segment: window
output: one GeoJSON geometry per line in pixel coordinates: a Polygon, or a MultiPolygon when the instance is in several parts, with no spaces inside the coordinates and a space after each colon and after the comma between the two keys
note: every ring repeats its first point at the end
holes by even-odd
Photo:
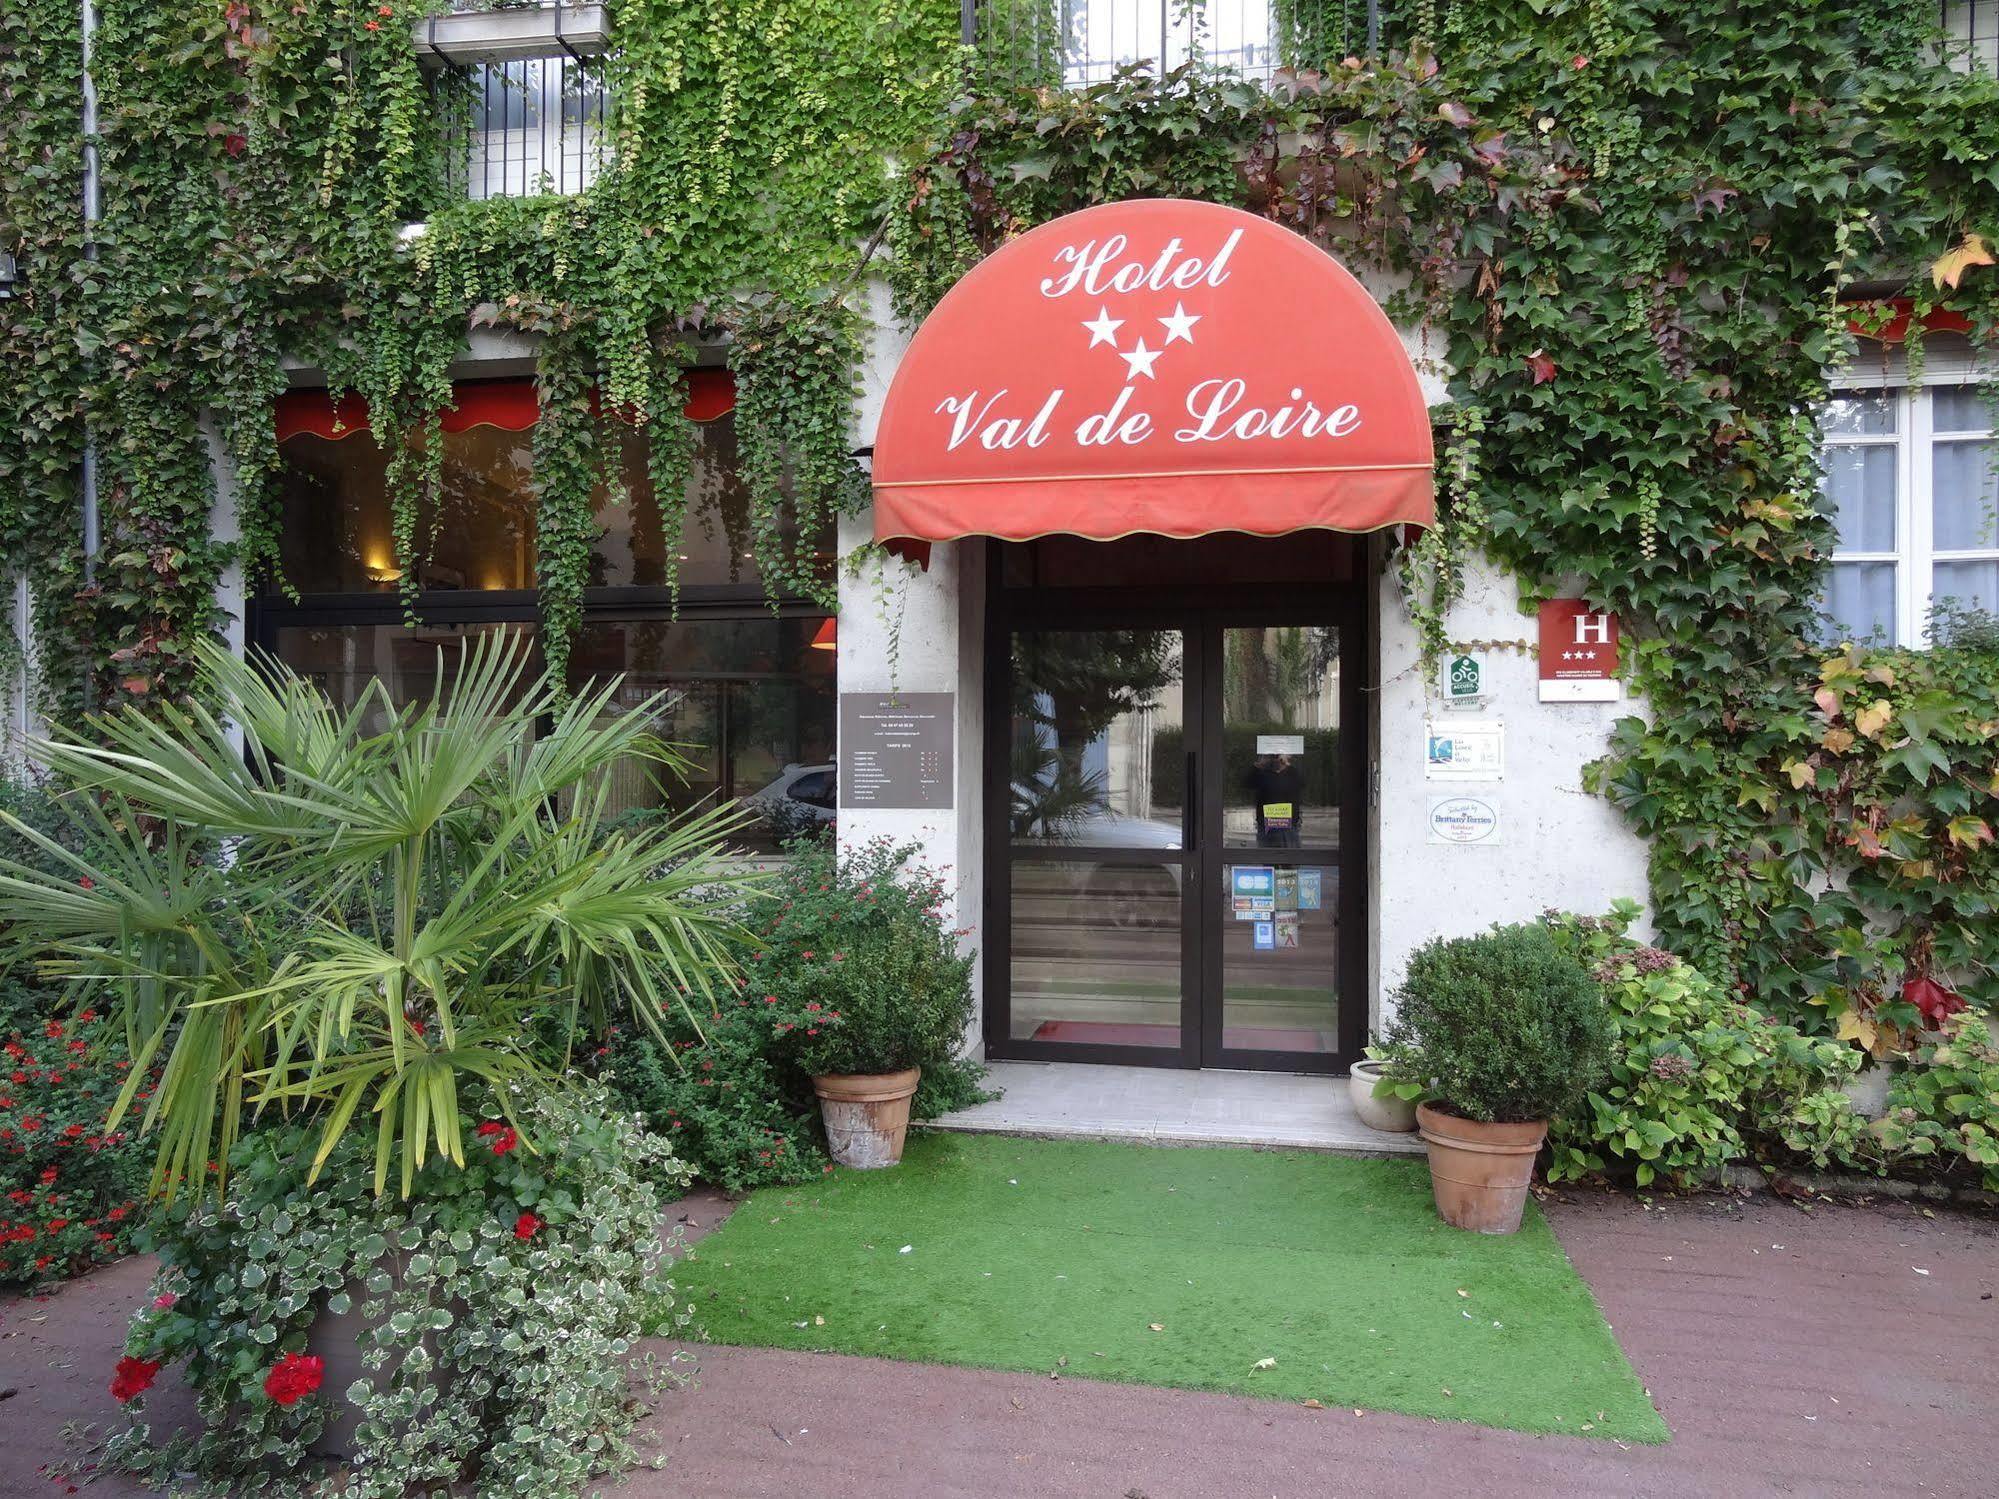
{"type": "Polygon", "coordinates": [[[552,55],[483,63],[445,74],[453,147],[447,158],[447,179],[467,198],[581,193],[595,181],[609,159],[608,100],[601,61],[552,55]]]}
{"type": "Polygon", "coordinates": [[[415,26],[419,59],[434,72],[434,91],[444,132],[446,178],[452,190],[471,198],[580,193],[592,185],[607,163],[611,141],[605,59],[611,47],[609,7],[584,0],[526,1],[452,0],[448,7],[434,6],[415,26]]]}
{"type": "MultiPolygon", "coordinates": [[[[568,669],[570,685],[624,679],[607,712],[625,713],[660,691],[671,699],[660,731],[695,763],[683,781],[637,761],[619,770],[610,791],[613,812],[634,815],[740,800],[755,820],[735,841],[759,852],[834,819],[835,658],[828,616],[802,600],[780,600],[774,611],[747,548],[747,497],[736,471],[731,389],[726,373],[692,371],[689,414],[698,420],[687,524],[678,551],[681,594],[677,618],[667,589],[663,535],[647,479],[645,434],[618,425],[620,482],[599,495],[600,536],[568,669]]],[[[444,424],[443,505],[418,519],[419,535],[429,537],[414,625],[405,620],[393,556],[386,482],[388,454],[368,433],[365,412],[309,391],[286,398],[279,408],[283,567],[296,599],[271,582],[257,599],[252,624],[257,642],[349,706],[378,678],[395,704],[426,696],[469,637],[505,627],[525,637],[537,671],[532,384],[497,380],[461,385],[444,424]]],[[[831,538],[820,540],[830,567],[831,538]]]]}
{"type": "Polygon", "coordinates": [[[1017,80],[1059,75],[1064,86],[1081,86],[1110,79],[1119,68],[1148,63],[1155,74],[1195,60],[1210,70],[1266,80],[1279,65],[1276,41],[1279,30],[1272,0],[1054,0],[980,0],[976,46],[987,65],[1017,80]]]}
{"type": "Polygon", "coordinates": [[[1999,456],[1992,411],[1980,388],[1968,380],[1915,387],[1847,390],[1833,398],[1824,417],[1823,492],[1838,535],[1825,598],[1825,610],[1837,635],[1919,645],[1926,642],[1932,603],[1944,599],[1999,611],[1999,456]]]}
{"type": "Polygon", "coordinates": [[[1989,73],[1999,73],[1999,0],[1941,0],[1941,15],[1948,59],[1952,67],[1965,71],[1977,66],[1989,73]]]}

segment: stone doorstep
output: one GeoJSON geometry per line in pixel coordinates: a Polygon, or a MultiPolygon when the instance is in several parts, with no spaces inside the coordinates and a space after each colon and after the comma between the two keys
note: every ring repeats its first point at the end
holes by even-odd
{"type": "Polygon", "coordinates": [[[1399,1135],[1381,1134],[1378,1141],[1334,1139],[1318,1133],[1290,1136],[1272,1129],[1206,1131],[1175,1126],[1106,1121],[1057,1121],[1027,1117],[1015,1120],[974,1121],[965,1119],[937,1120],[912,1125],[912,1129],[1002,1135],[1045,1140],[1085,1139],[1163,1147],[1228,1147],[1267,1150],[1296,1150],[1359,1158],[1385,1158],[1421,1155],[1425,1149],[1416,1134],[1399,1135]]]}

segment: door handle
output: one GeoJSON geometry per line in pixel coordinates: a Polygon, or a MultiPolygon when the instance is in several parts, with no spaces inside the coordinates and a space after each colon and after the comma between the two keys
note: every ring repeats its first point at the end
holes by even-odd
{"type": "Polygon", "coordinates": [[[1183,850],[1195,847],[1199,826],[1199,800],[1198,753],[1189,749],[1185,754],[1183,808],[1183,850]]]}

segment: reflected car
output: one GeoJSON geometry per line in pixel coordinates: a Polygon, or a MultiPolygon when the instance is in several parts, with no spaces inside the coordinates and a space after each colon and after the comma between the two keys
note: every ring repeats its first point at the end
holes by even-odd
{"type": "Polygon", "coordinates": [[[802,764],[787,764],[772,783],[740,799],[742,806],[770,824],[779,837],[785,837],[833,825],[837,816],[837,770],[832,763],[802,764]]]}

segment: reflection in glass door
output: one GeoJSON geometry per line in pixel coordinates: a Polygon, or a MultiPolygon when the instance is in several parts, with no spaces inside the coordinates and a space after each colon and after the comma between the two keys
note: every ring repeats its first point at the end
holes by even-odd
{"type": "Polygon", "coordinates": [[[1137,1048],[1178,1053],[1183,1048],[1187,989],[1184,723],[1186,643],[1178,629],[1023,629],[1010,635],[1005,828],[1010,847],[1009,1039],[1043,1047],[1137,1048]]]}
{"type": "Polygon", "coordinates": [[[1203,1060],[1212,1065],[1264,1061],[1276,1054],[1331,1055],[1340,1052],[1340,830],[1344,784],[1340,750],[1342,682],[1339,630],[1331,624],[1221,626],[1218,633],[1220,714],[1211,739],[1219,769],[1220,871],[1204,887],[1220,894],[1216,1004],[1204,1007],[1203,1060]]]}

